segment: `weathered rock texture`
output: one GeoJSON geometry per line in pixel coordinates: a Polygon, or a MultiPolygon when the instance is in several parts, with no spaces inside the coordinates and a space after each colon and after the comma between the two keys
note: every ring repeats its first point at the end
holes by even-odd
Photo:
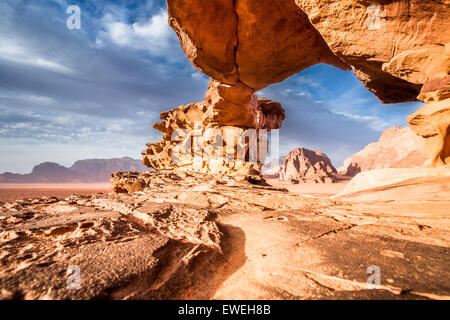
{"type": "Polygon", "coordinates": [[[423,101],[429,104],[421,108],[407,118],[412,130],[424,139],[426,147],[429,157],[423,166],[431,167],[450,166],[450,77],[448,77],[429,83],[423,87],[420,97],[423,101]]]}
{"type": "Polygon", "coordinates": [[[305,182],[328,183],[335,181],[335,175],[337,172],[330,160],[325,154],[319,151],[315,151],[302,148],[291,151],[287,156],[283,164],[280,168],[279,175],[279,180],[287,180],[294,183],[305,182]]]}
{"type": "Polygon", "coordinates": [[[243,96],[241,91],[236,86],[232,87],[212,81],[206,96],[206,101],[182,106],[166,112],[161,113],[162,122],[154,124],[154,128],[163,133],[163,139],[155,143],[148,143],[148,149],[142,153],[144,164],[157,170],[173,170],[217,174],[255,175],[260,173],[260,165],[264,163],[268,148],[266,133],[271,130],[280,128],[285,116],[284,110],[279,103],[266,99],[259,99],[249,92],[248,99],[240,100],[243,96]]]}
{"type": "Polygon", "coordinates": [[[0,203],[0,299],[393,299],[448,299],[450,295],[448,259],[450,243],[449,201],[372,202],[366,203],[336,201],[291,194],[285,190],[228,177],[166,173],[115,173],[112,178],[113,185],[134,179],[142,181],[145,186],[140,192],[69,197],[65,199],[49,198],[29,199],[0,203]],[[367,284],[367,267],[377,265],[381,270],[381,284],[372,286],[367,284]],[[80,281],[76,281],[76,267],[79,271],[80,281]]]}
{"type": "Polygon", "coordinates": [[[394,168],[376,169],[371,171],[361,172],[354,177],[339,194],[335,195],[333,198],[370,201],[389,201],[400,200],[419,201],[432,200],[434,201],[450,199],[450,170],[440,166],[440,168],[394,168]]]}
{"type": "Polygon", "coordinates": [[[427,158],[427,154],[425,153],[422,139],[417,135],[408,127],[400,127],[396,126],[388,129],[383,132],[378,141],[370,144],[350,158],[345,160],[343,166],[337,169],[339,172],[349,176],[353,176],[360,172],[368,171],[376,169],[387,168],[411,168],[421,166],[427,158]]]}
{"type": "Polygon", "coordinates": [[[346,69],[351,67],[363,84],[383,101],[387,102],[416,101],[421,85],[432,79],[448,75],[449,58],[445,56],[445,44],[450,43],[450,5],[445,1],[402,1],[392,2],[380,1],[364,2],[353,0],[337,1],[325,0],[263,0],[255,2],[250,0],[224,0],[218,1],[168,0],[169,24],[177,32],[182,47],[190,61],[201,71],[220,82],[231,85],[242,84],[253,90],[259,90],[272,83],[280,82],[291,75],[318,63],[327,63],[346,69]]]}
{"type": "Polygon", "coordinates": [[[446,44],[450,42],[450,4],[446,1],[434,1],[430,0],[420,1],[367,1],[346,0],[342,1],[320,0],[295,0],[296,4],[310,17],[312,23],[326,41],[333,53],[351,66],[357,76],[368,89],[385,102],[401,102],[416,99],[421,86],[430,80],[448,74],[449,59],[444,54],[446,44]]]}

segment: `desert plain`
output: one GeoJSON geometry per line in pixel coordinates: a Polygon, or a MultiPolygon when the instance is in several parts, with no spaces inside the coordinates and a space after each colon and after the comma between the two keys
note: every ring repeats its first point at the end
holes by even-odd
{"type": "Polygon", "coordinates": [[[28,198],[40,198],[45,196],[49,197],[53,196],[61,198],[65,198],[71,195],[89,195],[98,193],[111,191],[111,186],[107,183],[96,183],[76,184],[60,183],[58,184],[0,184],[0,202],[11,201],[28,198]]]}

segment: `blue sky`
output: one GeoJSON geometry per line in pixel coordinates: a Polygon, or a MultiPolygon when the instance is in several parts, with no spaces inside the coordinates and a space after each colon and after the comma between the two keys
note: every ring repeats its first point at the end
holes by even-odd
{"type": "MultiPolygon", "coordinates": [[[[130,156],[138,159],[147,142],[159,140],[161,134],[152,128],[153,123],[159,120],[159,113],[189,102],[201,101],[207,88],[208,78],[196,70],[183,54],[175,34],[168,25],[164,0],[106,1],[57,1],[1,0],[0,5],[0,117],[0,172],[30,172],[34,165],[48,160],[69,166],[78,159],[130,156]],[[75,3],[81,7],[81,30],[70,30],[66,27],[67,7],[75,3]]],[[[324,65],[317,65],[280,83],[264,89],[257,94],[280,102],[286,110],[287,118],[280,133],[281,154],[301,146],[326,152],[337,167],[346,158],[377,139],[383,130],[394,125],[406,125],[405,117],[420,107],[419,103],[382,105],[351,73],[324,65]]]]}

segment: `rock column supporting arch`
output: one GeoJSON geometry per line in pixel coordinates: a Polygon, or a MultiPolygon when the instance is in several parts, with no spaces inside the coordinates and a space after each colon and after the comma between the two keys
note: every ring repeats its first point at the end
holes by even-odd
{"type": "Polygon", "coordinates": [[[162,122],[154,124],[154,128],[163,133],[163,138],[159,142],[147,144],[147,149],[142,152],[143,164],[159,171],[169,170],[174,171],[195,172],[211,174],[242,175],[260,175],[260,169],[265,160],[268,148],[267,132],[280,128],[285,117],[285,112],[279,103],[263,98],[259,98],[247,87],[241,84],[228,85],[212,80],[209,85],[204,101],[180,106],[170,111],[161,113],[162,122]]]}

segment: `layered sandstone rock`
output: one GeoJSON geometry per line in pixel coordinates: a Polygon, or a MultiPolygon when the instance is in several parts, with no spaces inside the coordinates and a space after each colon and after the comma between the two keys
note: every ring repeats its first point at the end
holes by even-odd
{"type": "Polygon", "coordinates": [[[406,119],[415,133],[423,138],[426,148],[425,148],[429,156],[424,166],[431,167],[450,166],[450,76],[433,80],[429,82],[423,87],[419,98],[428,104],[418,110],[406,119]]]}
{"type": "Polygon", "coordinates": [[[266,134],[270,130],[280,128],[285,116],[284,110],[279,103],[266,99],[258,99],[255,95],[249,94],[247,100],[242,97],[248,92],[242,87],[222,85],[212,80],[205,101],[182,106],[166,112],[161,113],[162,122],[154,124],[154,128],[163,133],[163,139],[155,143],[148,143],[148,149],[143,152],[143,164],[158,170],[178,170],[188,172],[194,172],[218,174],[255,175],[260,174],[260,166],[264,162],[268,149],[268,142],[266,134]]]}
{"type": "Polygon", "coordinates": [[[338,168],[338,171],[349,176],[353,176],[360,172],[368,171],[376,169],[387,168],[408,168],[419,167],[425,162],[427,155],[424,150],[423,142],[421,138],[417,135],[408,127],[400,127],[396,126],[388,129],[383,132],[378,141],[370,144],[350,158],[346,159],[342,167],[338,168]]]}
{"type": "Polygon", "coordinates": [[[169,22],[178,35],[182,48],[193,65],[209,76],[225,84],[233,85],[240,82],[255,91],[263,88],[272,83],[276,83],[314,64],[323,62],[338,66],[342,68],[349,68],[343,62],[332,53],[323,39],[310,23],[306,14],[299,9],[293,1],[281,1],[263,0],[259,1],[243,0],[238,1],[230,0],[211,1],[205,0],[196,1],[190,0],[168,0],[169,22]]]}
{"type": "Polygon", "coordinates": [[[420,136],[424,138],[427,150],[430,156],[424,165],[429,167],[450,166],[450,99],[446,99],[446,100],[433,103],[425,106],[418,110],[413,114],[408,117],[408,122],[413,130],[420,136]]]}
{"type": "Polygon", "coordinates": [[[421,85],[432,79],[448,74],[449,60],[444,53],[446,44],[450,42],[450,4],[446,1],[435,1],[431,0],[419,1],[378,1],[364,2],[353,0],[336,1],[328,0],[295,0],[296,4],[308,15],[313,25],[323,37],[334,54],[351,66],[357,76],[367,88],[384,102],[399,102],[416,100],[421,85]]]}
{"type": "Polygon", "coordinates": [[[290,181],[294,183],[305,182],[328,183],[335,181],[335,175],[337,172],[330,160],[325,154],[319,151],[315,151],[302,148],[297,149],[292,151],[287,155],[285,160],[279,171],[279,179],[290,181]]]}

